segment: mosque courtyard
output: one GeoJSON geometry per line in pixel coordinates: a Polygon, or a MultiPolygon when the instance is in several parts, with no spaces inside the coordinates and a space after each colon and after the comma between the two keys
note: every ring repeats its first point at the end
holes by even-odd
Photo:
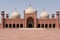
{"type": "Polygon", "coordinates": [[[8,29],[10,28],[6,28],[4,29],[0,29],[0,40],[60,40],[60,29],[54,29],[56,28],[51,29],[47,29],[37,28],[20,28],[12,29],[14,28],[8,29]]]}

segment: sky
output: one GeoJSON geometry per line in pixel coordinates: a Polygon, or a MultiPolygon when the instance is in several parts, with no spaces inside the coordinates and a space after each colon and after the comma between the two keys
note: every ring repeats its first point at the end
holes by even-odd
{"type": "MultiPolygon", "coordinates": [[[[3,10],[3,11],[5,11],[5,13],[9,13],[9,17],[11,17],[11,15],[14,10],[17,9],[20,12],[21,18],[24,18],[24,11],[25,9],[28,8],[29,4],[31,4],[32,8],[35,8],[37,10],[37,17],[39,18],[40,17],[40,15],[43,9],[45,9],[48,12],[48,14],[52,15],[51,14],[55,14],[56,10],[60,10],[60,0],[0,0],[0,12],[3,10]]],[[[1,17],[0,18],[1,19],[1,17]]],[[[0,13],[1,14],[1,13],[0,13]]],[[[0,15],[1,16],[1,15],[0,15]]]]}

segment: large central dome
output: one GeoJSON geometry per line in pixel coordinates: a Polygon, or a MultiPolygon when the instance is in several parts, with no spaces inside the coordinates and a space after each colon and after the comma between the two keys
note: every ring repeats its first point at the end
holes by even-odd
{"type": "Polygon", "coordinates": [[[15,9],[12,13],[12,18],[20,18],[20,13],[15,9]]]}
{"type": "Polygon", "coordinates": [[[25,13],[34,13],[36,10],[31,7],[31,5],[29,5],[29,6],[25,11],[25,13]]]}

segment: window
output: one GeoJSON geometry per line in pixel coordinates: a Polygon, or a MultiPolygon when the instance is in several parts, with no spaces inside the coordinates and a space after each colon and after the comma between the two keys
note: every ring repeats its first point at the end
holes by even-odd
{"type": "Polygon", "coordinates": [[[13,24],[13,28],[15,28],[15,24],[13,24]]]}
{"type": "Polygon", "coordinates": [[[8,28],[8,24],[6,24],[6,28],[8,28]]]}
{"type": "Polygon", "coordinates": [[[48,28],[48,24],[45,24],[45,28],[48,28]]]}
{"type": "Polygon", "coordinates": [[[17,28],[19,28],[19,24],[17,24],[17,28]]]}
{"type": "Polygon", "coordinates": [[[51,28],[51,26],[53,25],[49,24],[49,28],[51,28]]]}
{"type": "Polygon", "coordinates": [[[9,24],[9,28],[11,28],[11,24],[9,24]]]}
{"type": "Polygon", "coordinates": [[[20,24],[20,28],[23,28],[23,24],[20,24]]]}
{"type": "Polygon", "coordinates": [[[43,23],[41,27],[44,28],[44,24],[43,23]]]}
{"type": "Polygon", "coordinates": [[[37,28],[40,28],[40,24],[38,24],[37,28]]]}
{"type": "Polygon", "coordinates": [[[53,24],[53,28],[55,28],[55,24],[53,24]]]}

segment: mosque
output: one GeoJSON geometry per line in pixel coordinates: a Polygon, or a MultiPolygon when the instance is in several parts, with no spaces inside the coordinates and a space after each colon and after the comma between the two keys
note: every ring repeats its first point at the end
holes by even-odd
{"type": "Polygon", "coordinates": [[[60,28],[59,20],[60,12],[60,11],[56,11],[56,17],[55,19],[55,14],[52,14],[50,19],[49,16],[49,15],[46,10],[43,10],[40,16],[40,18],[37,18],[37,10],[36,10],[30,6],[28,8],[24,10],[24,19],[22,19],[20,13],[16,10],[15,9],[12,13],[12,17],[10,18],[9,19],[9,14],[6,14],[6,18],[5,15],[5,11],[1,11],[1,19],[0,28],[60,28]]]}

